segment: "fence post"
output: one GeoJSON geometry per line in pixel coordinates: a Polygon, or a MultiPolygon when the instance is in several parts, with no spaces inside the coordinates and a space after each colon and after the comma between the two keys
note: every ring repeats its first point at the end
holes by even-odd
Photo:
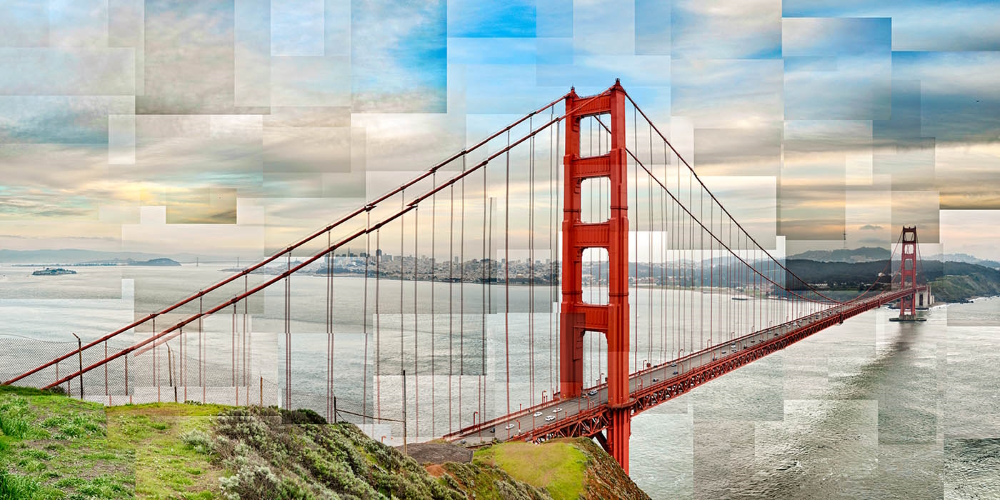
{"type": "Polygon", "coordinates": [[[172,373],[172,352],[170,348],[169,344],[167,344],[168,358],[168,385],[172,387],[173,386],[172,373]]]}
{"type": "MultiPolygon", "coordinates": [[[[106,395],[109,395],[108,378],[108,364],[106,361],[104,364],[105,385],[106,395]]],[[[104,347],[105,361],[108,357],[107,344],[107,340],[104,343],[104,347]]]]}
{"type": "Polygon", "coordinates": [[[406,372],[404,369],[402,372],[403,387],[402,394],[403,398],[402,403],[403,425],[403,454],[406,455],[407,453],[407,431],[406,402],[406,372]]]}
{"type": "Polygon", "coordinates": [[[77,338],[78,344],[78,359],[79,363],[80,393],[80,398],[82,401],[84,397],[83,376],[82,350],[82,341],[79,336],[76,335],[75,332],[71,332],[73,336],[77,338]]]}

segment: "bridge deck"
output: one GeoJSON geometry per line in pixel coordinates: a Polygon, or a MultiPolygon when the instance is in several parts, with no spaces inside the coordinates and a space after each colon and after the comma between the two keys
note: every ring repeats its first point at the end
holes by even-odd
{"type": "MultiPolygon", "coordinates": [[[[687,392],[695,387],[824,329],[842,322],[846,319],[876,308],[913,293],[915,290],[897,290],[847,304],[838,305],[802,318],[765,329],[701,351],[633,373],[630,377],[630,406],[633,415],[687,392]]],[[[560,399],[558,392],[553,400],[446,435],[445,439],[462,442],[471,446],[490,443],[494,438],[501,441],[516,440],[537,441],[559,436],[595,436],[607,427],[607,385],[603,384],[585,390],[578,398],[560,399]]]]}

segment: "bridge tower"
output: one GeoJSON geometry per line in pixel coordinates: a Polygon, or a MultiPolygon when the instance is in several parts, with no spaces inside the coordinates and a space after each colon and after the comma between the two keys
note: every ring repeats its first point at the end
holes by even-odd
{"type": "Polygon", "coordinates": [[[627,160],[625,122],[625,92],[618,81],[610,90],[592,98],[578,97],[573,89],[566,99],[564,175],[564,202],[562,270],[562,295],[559,344],[560,360],[560,392],[563,399],[579,397],[583,384],[583,337],[585,332],[604,333],[608,348],[608,418],[607,436],[597,436],[627,473],[628,465],[631,411],[629,407],[629,325],[628,252],[627,160]],[[582,252],[588,248],[603,248],[607,250],[609,261],[609,296],[607,305],[586,304],[582,299],[582,252]],[[608,178],[610,182],[610,218],[604,222],[584,223],[581,219],[581,184],[584,179],[608,178]],[[580,157],[581,118],[596,115],[610,115],[601,120],[609,124],[611,139],[609,152],[600,156],[580,157]]]}
{"type": "MultiPolygon", "coordinates": [[[[904,226],[902,236],[902,249],[900,269],[901,279],[901,287],[905,289],[915,287],[916,285],[916,253],[917,239],[916,226],[904,226]]],[[[916,304],[915,295],[908,295],[900,299],[899,309],[900,313],[899,320],[913,320],[916,316],[916,304]]]]}

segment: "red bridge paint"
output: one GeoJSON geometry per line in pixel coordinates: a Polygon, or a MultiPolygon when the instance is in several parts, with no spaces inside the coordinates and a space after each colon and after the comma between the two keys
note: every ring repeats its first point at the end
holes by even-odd
{"type": "MultiPolygon", "coordinates": [[[[453,440],[471,438],[478,433],[483,443],[482,431],[503,425],[509,431],[516,426],[519,432],[508,432],[505,436],[486,434],[490,438],[540,441],[556,436],[585,436],[594,438],[628,471],[630,424],[632,416],[726,373],[854,316],[896,300],[900,300],[900,318],[915,319],[914,294],[926,288],[916,284],[917,236],[915,227],[904,227],[901,237],[902,252],[900,274],[901,282],[897,288],[866,298],[867,293],[874,290],[878,280],[857,298],[844,302],[827,297],[799,278],[752,238],[695,175],[694,170],[673,147],[620,85],[617,81],[614,86],[594,96],[578,97],[574,91],[525,116],[468,149],[462,151],[382,196],[378,197],[339,220],[251,266],[174,304],[146,316],[76,349],[4,382],[11,385],[54,365],[55,380],[42,382],[48,388],[77,379],[83,385],[83,374],[104,366],[105,390],[109,404],[113,403],[108,388],[108,363],[121,357],[124,364],[124,393],[130,402],[128,359],[137,357],[151,351],[152,369],[149,388],[156,388],[156,401],[160,400],[160,371],[157,367],[157,350],[173,338],[185,339],[184,328],[188,327],[188,338],[195,329],[198,335],[199,384],[202,388],[202,400],[205,401],[205,383],[200,380],[204,368],[202,330],[202,319],[217,313],[233,313],[232,358],[232,381],[236,404],[240,404],[240,389],[247,389],[246,342],[239,344],[244,347],[243,382],[238,386],[236,307],[241,300],[244,306],[244,335],[246,335],[246,300],[270,286],[283,282],[285,290],[285,395],[283,404],[288,408],[292,404],[290,292],[291,288],[290,277],[307,266],[354,242],[364,240],[367,255],[371,234],[378,236],[380,229],[398,219],[401,229],[404,215],[410,213],[416,229],[417,207],[422,202],[435,203],[436,197],[450,191],[454,207],[454,187],[478,171],[483,175],[484,208],[483,253],[486,261],[486,165],[502,156],[507,160],[507,183],[505,207],[510,207],[509,190],[510,150],[525,142],[534,147],[534,137],[565,120],[564,186],[562,268],[562,301],[560,306],[558,386],[560,391],[553,395],[553,400],[515,412],[510,410],[510,383],[509,346],[504,346],[508,361],[506,365],[508,414],[476,425],[475,417],[486,414],[485,391],[481,384],[478,391],[480,405],[473,414],[473,426],[452,432],[451,417],[451,385],[449,385],[449,433],[443,437],[453,440]],[[787,313],[781,324],[764,328],[764,321],[751,323],[749,329],[731,333],[730,341],[712,344],[712,326],[710,322],[708,346],[690,354],[681,349],[673,355],[678,358],[655,366],[648,365],[631,375],[628,354],[632,352],[629,337],[629,220],[627,166],[630,161],[647,173],[651,182],[648,187],[652,193],[654,183],[665,195],[664,204],[676,203],[677,221],[690,216],[688,249],[699,253],[705,251],[703,241],[696,250],[693,239],[694,229],[708,233],[711,256],[715,251],[732,258],[728,265],[736,268],[724,276],[720,273],[716,282],[710,258],[708,287],[723,287],[745,297],[732,296],[738,306],[749,299],[744,295],[750,290],[750,307],[742,306],[745,316],[755,318],[753,306],[768,303],[787,305],[794,319],[790,321],[787,313]],[[665,186],[666,173],[661,181],[649,169],[654,160],[650,157],[650,167],[643,164],[634,152],[626,147],[626,106],[633,106],[635,119],[640,115],[650,126],[650,142],[654,131],[664,144],[664,163],[667,164],[667,147],[677,157],[678,185],[682,164],[690,171],[689,184],[694,179],[709,198],[710,215],[706,227],[703,207],[699,206],[698,216],[691,210],[692,202],[687,207],[665,186]],[[583,251],[588,248],[602,248],[607,251],[609,260],[609,296],[607,305],[588,304],[583,301],[582,272],[583,251]],[[599,382],[587,395],[583,395],[583,339],[586,332],[605,334],[608,346],[606,383],[599,382]],[[581,216],[581,184],[584,179],[608,179],[610,185],[609,220],[593,223],[583,223],[581,216]],[[597,156],[581,157],[581,119],[602,116],[599,123],[609,134],[609,149],[604,154],[599,150],[597,156]],[[153,333],[110,355],[107,350],[108,340],[148,322],[153,333]],[[281,257],[286,259],[285,270],[252,288],[247,285],[247,278],[250,273],[281,257]],[[58,363],[76,355],[78,366],[82,364],[82,353],[93,348],[105,351],[98,361],[60,377],[58,363]],[[202,303],[207,294],[239,279],[244,278],[243,292],[213,305],[202,303]],[[459,158],[462,162],[462,171],[442,180],[436,177],[438,170],[459,158]],[[303,253],[307,244],[320,245],[322,249],[292,266],[292,252],[297,249],[303,253]],[[198,300],[198,313],[188,312],[178,323],[164,316],[169,313],[180,314],[179,307],[193,303],[198,300]],[[522,419],[535,418],[537,411],[550,410],[550,416],[538,425],[532,420],[530,429],[520,433],[522,419]],[[465,162],[469,152],[488,148],[485,159],[468,167],[465,162]],[[827,309],[799,315],[805,302],[820,303],[832,306],[827,309]],[[519,139],[511,140],[510,130],[526,121],[530,131],[519,139]],[[488,142],[507,133],[507,146],[494,151],[488,147],[488,142]],[[782,270],[795,286],[789,286],[775,281],[775,270],[782,270]],[[724,241],[714,230],[722,231],[723,211],[727,220],[728,236],[724,241]],[[544,110],[549,110],[549,120],[539,127],[531,118],[545,115],[544,110]],[[806,288],[824,301],[802,296],[796,292],[806,288]],[[554,106],[564,100],[565,114],[556,117],[554,106]],[[332,230],[343,225],[347,234],[333,238],[332,230]],[[770,295],[765,290],[778,288],[784,295],[770,295]],[[765,261],[763,272],[754,262],[765,261]],[[715,225],[713,213],[719,213],[719,223],[715,225]],[[397,197],[400,202],[398,207],[389,199],[397,197]],[[373,210],[380,213],[373,221],[371,215],[373,210]],[[161,319],[161,329],[155,326],[159,315],[161,319]],[[164,320],[172,321],[166,328],[162,326],[164,320]],[[713,202],[720,212],[713,212],[713,202]],[[734,226],[737,237],[733,241],[734,226]]],[[[333,384],[333,266],[327,265],[327,331],[329,352],[327,358],[327,418],[335,420],[338,409],[333,384]]],[[[173,378],[173,367],[168,363],[170,385],[177,388],[173,381],[178,379],[187,391],[186,370],[181,367],[182,379],[173,378]]],[[[367,360],[369,331],[365,322],[366,346],[362,380],[367,384],[368,366],[367,360]]],[[[699,274],[698,285],[691,277],[683,286],[692,290],[706,285],[703,274],[699,274]]],[[[417,282],[417,240],[414,234],[413,283],[417,282]]],[[[380,405],[376,416],[343,411],[373,421],[381,419],[380,405]]],[[[462,386],[460,377],[458,399],[459,421],[462,421],[462,386]]],[[[633,211],[636,229],[644,214],[640,208],[633,211]]],[[[460,248],[464,248],[465,221],[463,212],[460,248]]],[[[362,404],[368,404],[367,385],[362,388],[362,404]]],[[[434,396],[432,391],[432,434],[439,436],[433,425],[434,396]]],[[[367,287],[369,256],[365,256],[365,278],[367,287]]],[[[260,378],[260,402],[263,406],[263,377],[260,378]]],[[[557,170],[558,159],[554,154],[551,158],[553,170],[557,170]]],[[[510,230],[506,219],[504,224],[505,242],[510,230]]],[[[184,360],[184,344],[180,343],[179,357],[184,360]]],[[[378,293],[376,287],[375,316],[378,316],[378,293]]],[[[416,299],[414,299],[414,333],[416,329],[416,299]]],[[[379,401],[379,386],[375,385],[375,402],[379,401]]],[[[378,375],[378,359],[376,355],[374,377],[378,375]]],[[[419,431],[419,406],[415,425],[419,431]]],[[[380,279],[377,266],[375,275],[376,285],[380,279]]],[[[695,309],[694,303],[689,303],[688,313],[695,309]]],[[[414,360],[414,376],[420,375],[414,360]]],[[[726,312],[738,319],[741,313],[726,312]]],[[[693,338],[689,338],[690,350],[694,349],[693,338]]],[[[431,374],[433,387],[434,365],[432,361],[431,374]]],[[[403,345],[400,341],[400,359],[403,355],[403,345]]],[[[679,320],[677,331],[684,331],[679,320]]],[[[413,350],[417,352],[415,332],[413,350]]],[[[511,310],[508,298],[505,311],[511,310]]],[[[404,402],[404,438],[406,427],[404,402]]],[[[403,274],[400,263],[400,286],[403,274]]],[[[483,327],[483,344],[487,343],[483,327]]],[[[677,312],[670,310],[672,315],[680,317],[677,312]]],[[[400,233],[400,248],[404,238],[400,233]]],[[[392,418],[382,420],[401,422],[392,418]]],[[[637,128],[633,120],[632,131],[637,128]]],[[[685,248],[682,237],[680,247],[685,248]]],[[[558,141],[553,151],[558,151],[558,141]]],[[[757,315],[758,321],[765,316],[757,315]]],[[[464,206],[464,186],[462,192],[464,206]]],[[[419,405],[419,392],[416,398],[419,405]]],[[[485,373],[485,354],[483,364],[485,373]]]]}
{"type": "Polygon", "coordinates": [[[608,344],[607,377],[609,394],[607,436],[601,442],[627,473],[630,435],[629,352],[628,236],[629,232],[627,186],[627,153],[625,147],[625,91],[617,81],[615,86],[586,105],[579,106],[580,102],[591,98],[579,98],[572,89],[566,100],[566,124],[564,168],[564,178],[562,295],[559,340],[560,363],[559,372],[561,395],[566,398],[578,397],[583,387],[583,336],[586,331],[604,333],[608,344]],[[582,265],[583,251],[588,248],[603,248],[607,250],[609,261],[609,296],[607,305],[589,305],[582,301],[582,265]],[[581,182],[589,178],[608,178],[610,182],[610,219],[604,222],[586,223],[581,222],[581,182]],[[609,114],[611,136],[610,151],[601,156],[580,158],[580,120],[585,116],[609,114]]]}
{"type": "MultiPolygon", "coordinates": [[[[916,286],[911,288],[896,290],[814,314],[808,317],[734,340],[738,344],[750,337],[765,334],[770,337],[770,331],[784,331],[780,335],[696,367],[685,373],[634,389],[625,411],[630,418],[722,375],[779,350],[827,328],[837,325],[849,318],[874,309],[924,290],[925,286],[916,286]]],[[[606,405],[598,405],[560,419],[548,425],[538,427],[524,434],[513,436],[510,440],[540,441],[556,437],[593,437],[607,447],[611,445],[602,433],[613,427],[615,410],[606,405]]],[[[443,437],[453,441],[475,436],[488,429],[529,416],[534,412],[545,411],[559,405],[559,401],[545,403],[470,427],[443,437]]],[[[631,375],[629,380],[638,380],[652,373],[664,370],[666,364],[642,370],[631,375]]],[[[697,358],[713,348],[709,348],[678,359],[677,364],[697,358]]],[[[597,386],[602,391],[607,385],[597,386]]]]}
{"type": "MultiPolygon", "coordinates": [[[[917,235],[915,226],[904,226],[902,234],[902,247],[900,268],[901,282],[902,288],[910,288],[916,285],[916,263],[917,235]]],[[[910,295],[901,297],[899,307],[899,319],[911,319],[916,317],[915,299],[915,295],[910,295]]]]}

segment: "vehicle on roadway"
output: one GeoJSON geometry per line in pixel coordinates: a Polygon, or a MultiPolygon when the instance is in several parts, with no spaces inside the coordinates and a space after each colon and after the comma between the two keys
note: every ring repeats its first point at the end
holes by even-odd
{"type": "Polygon", "coordinates": [[[591,390],[586,394],[589,396],[596,396],[598,392],[597,390],[591,390]]]}
{"type": "Polygon", "coordinates": [[[516,424],[512,423],[508,424],[504,427],[505,430],[509,430],[515,428],[516,426],[516,424]]]}
{"type": "Polygon", "coordinates": [[[558,413],[563,411],[564,410],[560,407],[556,407],[552,412],[553,413],[558,413]]]}
{"type": "Polygon", "coordinates": [[[544,414],[540,411],[533,413],[534,418],[535,417],[539,417],[543,415],[544,414]]]}
{"type": "Polygon", "coordinates": [[[555,420],[556,417],[552,415],[548,415],[550,416],[546,416],[545,419],[547,421],[551,421],[555,420]]]}

